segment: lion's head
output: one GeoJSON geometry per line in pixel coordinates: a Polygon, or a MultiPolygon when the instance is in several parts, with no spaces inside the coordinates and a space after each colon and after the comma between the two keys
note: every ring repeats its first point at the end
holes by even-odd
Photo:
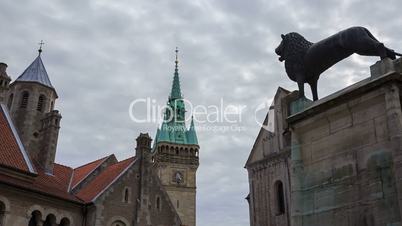
{"type": "Polygon", "coordinates": [[[281,34],[282,40],[279,46],[275,49],[275,53],[279,56],[279,61],[285,61],[285,65],[286,71],[288,75],[292,80],[296,81],[296,74],[300,74],[300,73],[304,74],[304,57],[307,51],[313,43],[308,41],[301,35],[295,32],[292,32],[285,35],[281,34]]]}

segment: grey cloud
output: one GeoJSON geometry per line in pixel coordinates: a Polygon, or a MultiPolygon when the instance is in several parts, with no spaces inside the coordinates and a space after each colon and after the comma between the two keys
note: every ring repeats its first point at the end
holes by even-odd
{"type": "MultiPolygon", "coordinates": [[[[180,70],[182,90],[186,98],[198,105],[218,104],[221,98],[228,104],[248,105],[240,125],[246,127],[244,132],[199,132],[201,163],[198,176],[198,226],[214,225],[243,226],[248,224],[248,207],[244,197],[248,194],[247,173],[243,167],[259,129],[254,117],[254,110],[260,103],[271,100],[279,85],[292,91],[297,86],[287,78],[283,66],[273,51],[280,41],[280,34],[295,31],[302,33],[311,41],[317,41],[349,26],[358,25],[367,26],[389,46],[402,52],[402,18],[399,11],[401,4],[399,0],[383,1],[362,1],[358,0],[330,1],[309,0],[297,1],[243,1],[239,0],[213,1],[142,1],[44,1],[1,1],[0,6],[0,19],[3,23],[0,41],[0,60],[9,64],[8,72],[15,79],[36,56],[37,44],[42,38],[45,42],[43,60],[53,83],[60,96],[57,105],[63,116],[57,156],[57,161],[69,165],[76,166],[114,152],[120,160],[134,154],[135,136],[142,132],[148,132],[155,135],[157,123],[138,124],[131,122],[128,113],[129,104],[133,99],[150,97],[162,104],[168,99],[174,68],[174,49],[177,45],[180,50],[180,70]]],[[[320,98],[368,76],[368,66],[376,62],[377,58],[355,56],[342,62],[323,74],[319,84],[320,98]]],[[[256,118],[263,120],[264,114],[259,113],[256,118]]]]}

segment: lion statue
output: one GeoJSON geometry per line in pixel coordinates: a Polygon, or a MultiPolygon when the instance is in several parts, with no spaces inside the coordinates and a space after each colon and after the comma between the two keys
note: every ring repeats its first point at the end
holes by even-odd
{"type": "Polygon", "coordinates": [[[317,84],[320,74],[338,62],[348,57],[354,53],[366,56],[378,56],[382,59],[387,58],[394,60],[398,56],[402,56],[400,53],[397,53],[393,50],[386,47],[380,42],[364,27],[351,27],[316,43],[309,42],[301,35],[295,32],[292,32],[285,35],[281,35],[282,39],[281,43],[275,50],[276,54],[279,55],[279,61],[285,61],[285,67],[288,77],[292,80],[298,83],[300,97],[304,97],[304,83],[308,83],[312,89],[313,100],[318,100],[317,88],[317,84]]]}

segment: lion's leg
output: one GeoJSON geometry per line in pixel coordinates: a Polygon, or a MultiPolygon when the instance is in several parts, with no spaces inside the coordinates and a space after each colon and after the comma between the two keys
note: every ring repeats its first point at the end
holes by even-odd
{"type": "Polygon", "coordinates": [[[388,57],[393,60],[397,59],[396,58],[396,54],[397,55],[394,50],[384,47],[386,48],[386,53],[387,57],[388,57]]]}
{"type": "Polygon", "coordinates": [[[382,59],[388,57],[387,50],[384,45],[384,44],[375,40],[374,40],[367,36],[368,37],[361,38],[359,41],[354,47],[357,54],[365,56],[378,56],[382,59]]]}
{"type": "Polygon", "coordinates": [[[303,98],[305,96],[304,91],[304,82],[298,82],[299,94],[299,98],[303,98]]]}
{"type": "Polygon", "coordinates": [[[310,82],[309,85],[310,85],[313,97],[314,102],[315,101],[318,100],[317,84],[318,80],[314,80],[310,82]]]}

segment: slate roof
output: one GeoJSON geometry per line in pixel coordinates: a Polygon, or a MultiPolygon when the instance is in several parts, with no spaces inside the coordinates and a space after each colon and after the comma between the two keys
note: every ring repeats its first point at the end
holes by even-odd
{"type": "Polygon", "coordinates": [[[101,173],[93,180],[86,186],[77,193],[77,197],[87,203],[92,202],[110,186],[135,163],[135,157],[131,157],[131,158],[121,161],[110,166],[101,173]]]}
{"type": "Polygon", "coordinates": [[[38,55],[38,56],[25,70],[16,80],[17,81],[33,82],[37,82],[41,84],[54,89],[54,88],[51,83],[48,75],[43,63],[40,55],[38,55]]]}

